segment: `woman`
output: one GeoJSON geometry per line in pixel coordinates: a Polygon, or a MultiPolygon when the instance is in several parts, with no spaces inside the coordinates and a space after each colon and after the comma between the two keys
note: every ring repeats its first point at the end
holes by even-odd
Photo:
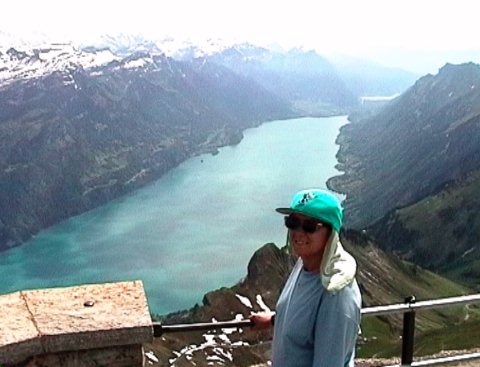
{"type": "Polygon", "coordinates": [[[277,208],[277,212],[285,215],[285,224],[288,229],[288,238],[292,251],[298,258],[278,300],[275,314],[256,314],[251,316],[256,330],[265,329],[274,323],[274,330],[272,348],[272,367],[334,367],[353,366],[356,339],[359,331],[361,302],[361,296],[355,279],[356,263],[352,256],[345,251],[339,241],[338,234],[342,224],[342,209],[338,200],[333,194],[323,190],[304,190],[295,194],[289,208],[277,208]]]}

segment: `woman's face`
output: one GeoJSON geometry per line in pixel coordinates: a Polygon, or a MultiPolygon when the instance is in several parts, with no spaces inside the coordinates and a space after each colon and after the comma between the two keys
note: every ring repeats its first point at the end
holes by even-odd
{"type": "MultiPolygon", "coordinates": [[[[331,229],[327,226],[317,226],[316,232],[310,233],[305,231],[301,225],[296,229],[289,229],[289,235],[290,243],[293,248],[294,253],[300,257],[301,257],[305,265],[310,264],[316,267],[317,263],[319,269],[325,248],[330,235],[331,229]]],[[[315,219],[299,213],[289,215],[299,220],[302,225],[305,220],[311,220],[319,222],[315,219]]]]}

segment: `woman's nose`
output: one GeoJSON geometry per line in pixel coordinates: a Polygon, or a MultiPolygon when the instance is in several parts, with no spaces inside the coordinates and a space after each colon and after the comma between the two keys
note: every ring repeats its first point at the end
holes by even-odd
{"type": "Polygon", "coordinates": [[[298,238],[302,238],[306,236],[306,233],[300,228],[296,230],[291,230],[290,233],[292,239],[298,238]]]}

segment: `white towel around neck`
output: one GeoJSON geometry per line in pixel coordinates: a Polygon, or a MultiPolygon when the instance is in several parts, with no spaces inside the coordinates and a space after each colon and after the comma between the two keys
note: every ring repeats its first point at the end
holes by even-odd
{"type": "Polygon", "coordinates": [[[352,282],[355,276],[357,265],[355,260],[343,247],[339,240],[338,233],[333,230],[328,241],[323,256],[320,271],[322,283],[326,290],[333,293],[337,292],[352,282]]]}

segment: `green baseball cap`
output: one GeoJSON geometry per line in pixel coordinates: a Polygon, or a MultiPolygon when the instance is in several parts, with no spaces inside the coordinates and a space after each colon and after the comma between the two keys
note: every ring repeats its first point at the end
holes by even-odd
{"type": "Polygon", "coordinates": [[[342,225],[343,211],[339,199],[332,193],[325,190],[310,189],[299,191],[293,196],[291,204],[289,208],[277,208],[276,211],[282,214],[288,215],[292,213],[299,213],[319,220],[330,224],[335,231],[339,232],[342,225]]]}

